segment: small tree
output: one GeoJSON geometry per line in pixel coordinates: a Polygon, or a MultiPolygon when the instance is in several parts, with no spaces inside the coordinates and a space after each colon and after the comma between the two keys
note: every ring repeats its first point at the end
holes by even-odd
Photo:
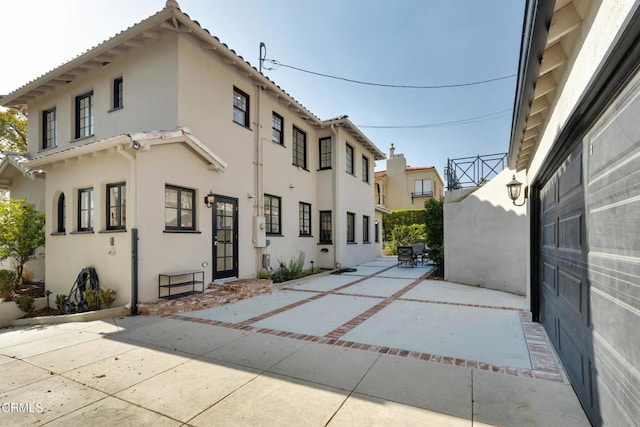
{"type": "Polygon", "coordinates": [[[433,199],[429,199],[425,204],[426,227],[427,237],[427,245],[430,250],[430,257],[436,264],[439,268],[444,268],[444,251],[443,202],[433,199]]]}
{"type": "Polygon", "coordinates": [[[16,110],[12,109],[4,110],[0,108],[0,150],[19,152],[25,152],[27,149],[27,119],[23,114],[16,110]]]}
{"type": "Polygon", "coordinates": [[[18,265],[16,271],[16,286],[21,282],[25,263],[31,258],[35,250],[45,244],[45,217],[43,213],[36,210],[34,206],[23,200],[6,199],[0,201],[0,260],[8,258],[14,258],[18,265]]]}

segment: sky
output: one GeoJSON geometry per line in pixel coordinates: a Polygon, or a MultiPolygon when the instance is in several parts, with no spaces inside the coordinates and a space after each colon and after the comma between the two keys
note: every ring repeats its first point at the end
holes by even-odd
{"type": "MultiPolygon", "coordinates": [[[[396,148],[396,154],[403,152],[410,166],[435,166],[443,177],[447,159],[508,152],[525,0],[242,0],[178,0],[181,9],[258,69],[259,43],[265,42],[268,58],[283,64],[315,72],[359,81],[392,85],[433,86],[456,85],[508,76],[512,77],[478,85],[433,89],[405,89],[356,84],[306,73],[282,66],[262,72],[322,120],[346,114],[372,142],[388,155],[391,142],[396,148]],[[478,118],[470,123],[444,124],[478,118]],[[378,128],[369,126],[402,126],[406,128],[378,128]]],[[[160,10],[166,3],[161,0],[0,0],[3,22],[0,32],[3,39],[3,54],[0,63],[0,94],[7,94],[160,10]]],[[[376,170],[385,170],[385,161],[377,161],[376,170]]]]}

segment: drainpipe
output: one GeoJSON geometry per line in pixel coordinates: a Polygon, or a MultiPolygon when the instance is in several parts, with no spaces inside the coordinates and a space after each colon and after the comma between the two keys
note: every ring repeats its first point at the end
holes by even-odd
{"type": "MultiPolygon", "coordinates": [[[[253,238],[254,244],[260,240],[258,234],[260,231],[257,226],[257,221],[263,212],[264,207],[263,186],[263,148],[260,142],[260,132],[261,128],[260,113],[260,94],[263,87],[258,84],[255,85],[256,122],[254,132],[254,172],[255,176],[254,185],[254,213],[255,215],[253,231],[253,238]]],[[[256,274],[261,270],[262,266],[261,260],[264,249],[255,244],[255,249],[256,253],[255,262],[255,268],[256,274]]]]}
{"type": "MultiPolygon", "coordinates": [[[[131,285],[130,308],[132,315],[138,314],[137,308],[138,298],[138,261],[139,257],[138,250],[137,208],[137,165],[136,158],[124,150],[124,146],[118,145],[116,148],[117,152],[129,161],[130,169],[130,178],[127,184],[127,201],[128,217],[131,233],[131,285]]],[[[133,139],[130,135],[131,147],[137,150],[140,146],[135,144],[133,139]]]]}
{"type": "Polygon", "coordinates": [[[332,230],[333,234],[332,238],[334,249],[334,267],[338,268],[339,260],[339,249],[338,232],[337,228],[338,222],[337,218],[339,213],[338,182],[337,176],[338,172],[338,131],[335,125],[331,124],[331,129],[333,137],[333,142],[332,146],[333,150],[332,163],[332,185],[333,183],[332,230]]]}

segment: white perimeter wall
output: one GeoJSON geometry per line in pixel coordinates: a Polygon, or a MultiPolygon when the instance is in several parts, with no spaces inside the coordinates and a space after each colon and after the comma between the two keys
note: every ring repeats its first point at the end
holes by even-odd
{"type": "MultiPolygon", "coordinates": [[[[529,239],[529,229],[525,206],[515,207],[507,195],[506,184],[512,179],[513,171],[505,169],[486,184],[465,197],[466,190],[448,192],[445,197],[444,212],[445,264],[445,279],[454,282],[479,286],[527,296],[527,262],[529,239]]],[[[524,175],[516,175],[519,181],[524,182],[524,175]]]]}

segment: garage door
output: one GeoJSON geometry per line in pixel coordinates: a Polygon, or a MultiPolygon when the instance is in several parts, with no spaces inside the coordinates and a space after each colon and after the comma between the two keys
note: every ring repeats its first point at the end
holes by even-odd
{"type": "Polygon", "coordinates": [[[640,79],[637,75],[568,156],[547,182],[542,187],[539,194],[539,265],[540,318],[562,361],[573,385],[593,424],[637,425],[640,415],[640,79]]]}

